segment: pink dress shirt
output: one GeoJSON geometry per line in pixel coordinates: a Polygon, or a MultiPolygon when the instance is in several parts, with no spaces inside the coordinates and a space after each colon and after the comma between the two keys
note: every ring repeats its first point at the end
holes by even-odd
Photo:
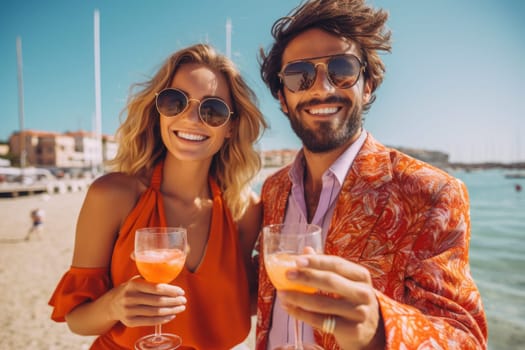
{"type": "MultiPolygon", "coordinates": [[[[323,245],[324,243],[334,210],[336,201],[346,175],[356,156],[366,139],[367,132],[363,129],[358,139],[346,150],[341,155],[326,171],[323,175],[322,182],[323,183],[318,205],[311,224],[316,224],[322,227],[323,245]]],[[[285,222],[307,222],[306,202],[305,202],[303,181],[304,177],[304,155],[302,149],[296,157],[290,170],[289,174],[292,184],[291,194],[285,217],[285,222]]],[[[293,343],[294,335],[294,320],[282,309],[278,295],[276,296],[273,311],[272,325],[269,332],[269,336],[268,349],[270,350],[280,345],[293,343]]],[[[315,343],[313,333],[313,329],[309,325],[303,324],[303,341],[306,343],[315,343]]]]}

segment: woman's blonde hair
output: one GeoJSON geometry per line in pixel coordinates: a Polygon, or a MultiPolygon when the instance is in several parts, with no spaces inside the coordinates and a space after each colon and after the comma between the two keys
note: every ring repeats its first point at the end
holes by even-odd
{"type": "Polygon", "coordinates": [[[232,101],[231,136],[213,157],[209,173],[217,182],[223,193],[224,199],[231,212],[234,219],[239,219],[246,210],[251,190],[250,183],[260,169],[261,165],[260,157],[253,147],[268,125],[259,109],[256,95],[246,83],[232,61],[217,52],[209,45],[197,44],[176,52],[167,59],[150,81],[134,84],[126,108],[123,113],[128,115],[117,131],[119,146],[116,156],[110,163],[116,170],[133,175],[145,172],[149,174],[157,162],[165,158],[166,151],[160,132],[160,116],[155,106],[155,94],[170,85],[178,68],[185,64],[195,63],[204,65],[223,74],[229,86],[232,101]],[[132,93],[137,87],[139,91],[132,93]]]}

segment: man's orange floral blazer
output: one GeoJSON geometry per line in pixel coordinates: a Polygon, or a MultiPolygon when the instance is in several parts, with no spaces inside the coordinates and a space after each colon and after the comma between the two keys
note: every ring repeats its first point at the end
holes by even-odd
{"type": "MultiPolygon", "coordinates": [[[[367,267],[371,274],[379,303],[385,330],[387,344],[386,349],[486,349],[487,323],[479,292],[471,276],[468,258],[470,235],[470,222],[469,201],[466,186],[459,180],[438,169],[379,143],[369,134],[348,173],[339,196],[327,236],[325,253],[340,256],[367,267]]],[[[264,208],[264,225],[283,221],[291,185],[288,175],[289,167],[285,167],[265,181],[261,192],[264,208]]],[[[261,255],[259,269],[258,314],[256,344],[256,350],[266,350],[275,291],[267,276],[261,255]]],[[[340,349],[333,337],[314,329],[315,341],[326,349],[340,349]]]]}

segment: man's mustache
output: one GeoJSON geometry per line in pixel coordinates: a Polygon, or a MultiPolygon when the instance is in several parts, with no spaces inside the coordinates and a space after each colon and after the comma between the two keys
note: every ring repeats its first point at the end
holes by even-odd
{"type": "Polygon", "coordinates": [[[337,96],[333,95],[323,99],[318,98],[314,98],[309,100],[300,102],[296,107],[296,110],[299,110],[311,107],[313,107],[320,104],[324,104],[337,103],[346,104],[350,107],[352,106],[352,102],[349,98],[341,96],[337,96]]]}

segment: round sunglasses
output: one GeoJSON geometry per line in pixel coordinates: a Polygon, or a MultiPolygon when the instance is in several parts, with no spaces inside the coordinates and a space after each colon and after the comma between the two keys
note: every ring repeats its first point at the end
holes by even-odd
{"type": "Polygon", "coordinates": [[[198,112],[200,118],[202,122],[211,127],[219,127],[225,125],[228,121],[233,113],[225,101],[217,97],[207,97],[201,100],[190,98],[181,90],[174,88],[166,88],[156,94],[156,108],[159,113],[167,117],[174,117],[185,111],[188,107],[191,100],[199,103],[198,112]]]}
{"type": "Polygon", "coordinates": [[[317,57],[306,60],[299,60],[290,62],[286,64],[278,75],[286,88],[292,92],[304,91],[310,88],[316,80],[317,66],[324,66],[326,70],[327,76],[330,83],[337,88],[347,89],[355,85],[359,79],[361,72],[366,68],[366,63],[362,63],[356,55],[348,54],[342,54],[340,55],[334,55],[317,57]],[[314,63],[313,61],[323,60],[323,62],[314,63]]]}

